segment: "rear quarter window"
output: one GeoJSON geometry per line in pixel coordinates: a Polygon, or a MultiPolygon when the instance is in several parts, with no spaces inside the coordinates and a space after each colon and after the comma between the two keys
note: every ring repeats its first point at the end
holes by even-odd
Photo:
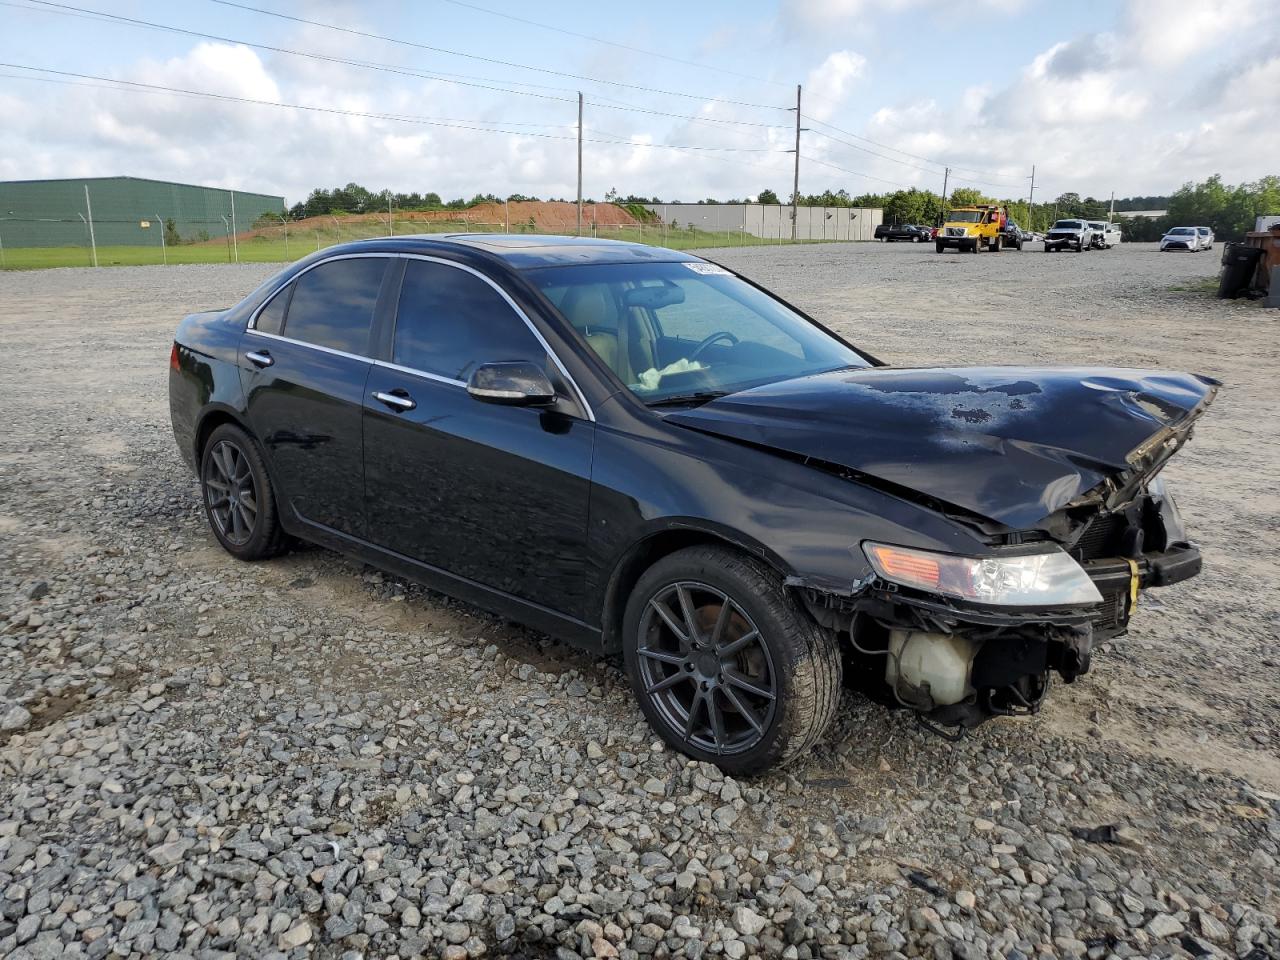
{"type": "Polygon", "coordinates": [[[288,337],[308,343],[362,356],[368,354],[372,317],[389,259],[384,257],[360,257],[325,262],[311,269],[296,279],[285,317],[284,332],[288,337]]]}

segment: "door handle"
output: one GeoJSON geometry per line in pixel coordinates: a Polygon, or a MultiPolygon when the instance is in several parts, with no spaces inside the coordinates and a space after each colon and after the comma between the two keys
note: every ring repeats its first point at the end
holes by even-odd
{"type": "Polygon", "coordinates": [[[377,391],[373,393],[374,398],[398,412],[405,412],[415,409],[418,404],[402,389],[389,392],[377,391]]]}
{"type": "Polygon", "coordinates": [[[260,368],[264,368],[273,365],[275,361],[267,351],[252,351],[246,352],[245,357],[256,366],[260,368]]]}

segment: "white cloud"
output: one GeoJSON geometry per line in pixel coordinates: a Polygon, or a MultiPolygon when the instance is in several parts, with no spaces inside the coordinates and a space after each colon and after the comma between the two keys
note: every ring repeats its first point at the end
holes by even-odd
{"type": "Polygon", "coordinates": [[[1126,43],[1143,63],[1175,66],[1193,55],[1219,42],[1228,36],[1244,37],[1271,4],[1270,0],[1215,0],[1211,2],[1183,2],[1171,3],[1167,0],[1130,0],[1127,16],[1126,43]]]}
{"type": "MultiPolygon", "coordinates": [[[[854,194],[902,185],[941,186],[941,159],[961,182],[985,178],[989,192],[1019,197],[1032,163],[1049,193],[1156,193],[1216,172],[1233,182],[1271,172],[1280,144],[1273,118],[1280,114],[1280,3],[1151,5],[1150,0],[1133,0],[1114,24],[1044,43],[1041,49],[954,84],[895,72],[886,45],[847,37],[888,10],[903,29],[939,29],[935,12],[919,0],[796,2],[784,1],[779,16],[827,18],[821,39],[788,40],[773,23],[737,33],[741,70],[784,83],[755,83],[686,72],[657,78],[650,64],[560,64],[566,71],[598,73],[642,85],[699,90],[703,99],[683,100],[616,88],[588,95],[584,190],[597,198],[607,190],[683,199],[753,195],[766,185],[785,195],[790,185],[794,114],[726,101],[789,106],[796,78],[803,78],[805,114],[886,146],[857,141],[815,123],[803,140],[801,186],[805,193],[844,187],[854,194]],[[697,120],[608,109],[620,101],[697,120]],[[690,145],[750,152],[665,149],[662,145],[690,145]],[[864,179],[807,161],[823,161],[876,179],[864,179]],[[1248,26],[1244,43],[1234,25],[1248,26]]],[[[0,179],[127,174],[284,194],[292,203],[313,187],[358,181],[374,189],[436,191],[448,198],[488,191],[568,198],[574,194],[576,94],[547,77],[533,98],[263,52],[234,44],[198,43],[176,58],[121,57],[117,68],[78,69],[146,83],[366,113],[445,118],[484,118],[520,136],[436,126],[213,100],[8,80],[0,83],[0,179]]],[[[422,63],[386,46],[302,26],[271,42],[357,60],[422,63]]],[[[360,9],[351,8],[347,22],[359,25],[360,9]]]]}
{"type": "Polygon", "coordinates": [[[812,99],[804,108],[804,112],[821,120],[829,119],[842,104],[854,83],[866,73],[867,59],[860,54],[846,49],[829,54],[822,63],[808,74],[805,89],[812,99]]]}

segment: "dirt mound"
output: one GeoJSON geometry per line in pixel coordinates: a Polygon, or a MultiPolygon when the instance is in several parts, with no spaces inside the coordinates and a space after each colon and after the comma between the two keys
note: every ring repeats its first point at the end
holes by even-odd
{"type": "MultiPolygon", "coordinates": [[[[496,230],[529,231],[531,220],[534,233],[573,233],[576,228],[576,204],[568,201],[512,201],[508,203],[482,203],[462,210],[435,210],[429,211],[393,210],[396,233],[411,233],[413,221],[456,225],[457,231],[480,230],[491,232],[496,230]]],[[[354,231],[362,234],[360,224],[387,226],[387,211],[383,209],[366,213],[325,215],[289,222],[290,231],[318,230],[326,233],[354,231]]],[[[635,226],[637,220],[622,207],[611,203],[583,204],[583,228],[593,223],[603,227],[635,226]]],[[[274,237],[282,230],[278,224],[237,233],[237,241],[246,241],[258,237],[274,237]]],[[[226,243],[221,237],[209,243],[226,243]]]]}

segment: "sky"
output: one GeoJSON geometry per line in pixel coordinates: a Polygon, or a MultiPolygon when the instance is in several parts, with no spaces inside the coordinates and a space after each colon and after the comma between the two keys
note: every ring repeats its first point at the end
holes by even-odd
{"type": "Polygon", "coordinates": [[[928,0],[647,0],[643,3],[480,0],[179,0],[0,0],[0,180],[129,175],[280,194],[292,205],[315,187],[357,182],[373,190],[437,192],[447,199],[485,193],[572,199],[576,191],[578,92],[584,94],[583,192],[600,199],[610,190],[671,201],[754,196],[765,187],[788,197],[793,174],[796,86],[801,85],[800,191],[846,190],[852,194],[918,187],[968,186],[1000,198],[1025,198],[1034,164],[1037,199],[1071,191],[1100,198],[1161,194],[1216,173],[1232,184],[1280,171],[1280,3],[1275,0],[975,0],[966,4],[928,0]]]}

